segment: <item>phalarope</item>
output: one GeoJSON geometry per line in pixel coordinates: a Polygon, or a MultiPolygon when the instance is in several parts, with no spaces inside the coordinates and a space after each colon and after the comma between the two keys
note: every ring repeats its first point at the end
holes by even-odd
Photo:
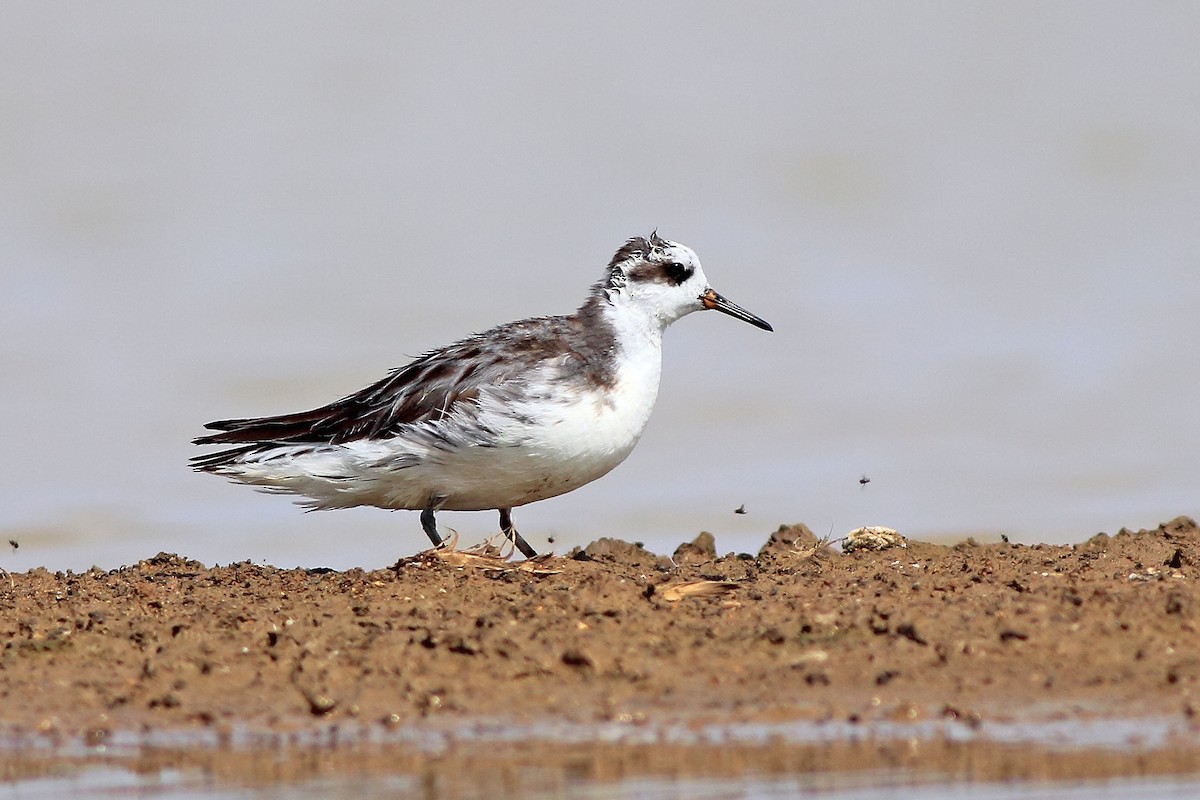
{"type": "Polygon", "coordinates": [[[658,237],[656,233],[625,242],[575,314],[514,321],[429,352],[358,392],[311,411],[276,416],[214,421],[204,427],[218,432],[194,439],[198,445],[233,445],[228,449],[192,458],[193,468],[275,492],[302,496],[298,503],[311,510],[364,506],[420,511],[421,526],[436,548],[443,543],[435,522],[436,511],[499,510],[501,530],[526,558],[537,555],[512,524],[512,508],[567,493],[606,474],[626,458],[640,438],[655,403],[661,371],[661,340],[667,325],[694,311],[715,309],[771,332],[772,326],[711,289],[693,249],[658,237]]]}

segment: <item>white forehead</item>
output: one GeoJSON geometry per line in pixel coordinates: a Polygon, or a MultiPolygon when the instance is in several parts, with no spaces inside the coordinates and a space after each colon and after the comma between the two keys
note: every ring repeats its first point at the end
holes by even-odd
{"type": "Polygon", "coordinates": [[[700,262],[696,253],[689,247],[680,243],[671,241],[666,241],[664,247],[660,249],[663,254],[663,261],[673,261],[696,268],[700,268],[700,262]]]}

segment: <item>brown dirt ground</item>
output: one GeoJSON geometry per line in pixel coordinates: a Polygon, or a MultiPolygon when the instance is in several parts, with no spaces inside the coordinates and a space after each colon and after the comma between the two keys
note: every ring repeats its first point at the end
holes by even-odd
{"type": "MultiPolygon", "coordinates": [[[[666,559],[619,540],[599,540],[580,552],[522,564],[464,553],[419,555],[382,570],[308,571],[242,563],[213,568],[166,553],[111,572],[53,573],[40,569],[0,579],[0,726],[7,740],[100,743],[117,734],[165,731],[242,732],[282,735],[333,728],[396,730],[497,720],[518,724],[622,721],[631,727],[737,721],[871,724],[954,719],[986,734],[989,722],[1151,717],[1175,721],[1191,734],[1159,756],[1162,771],[1200,771],[1200,528],[1182,516],[1155,529],[1096,536],[1076,546],[966,543],[950,546],[911,542],[906,548],[844,554],[823,546],[804,525],[779,528],[758,553],[717,556],[707,533],[666,559]]],[[[40,768],[10,747],[0,758],[0,778],[34,774],[40,768]]],[[[866,744],[822,744],[822,764],[866,744]]],[[[588,750],[594,767],[622,747],[599,743],[588,750]]],[[[965,745],[944,742],[924,749],[958,759],[965,745]]],[[[1091,758],[1086,775],[1113,769],[1119,758],[1091,758]]],[[[1012,766],[1011,746],[997,768],[1004,774],[1035,774],[1012,766]]],[[[549,757],[545,746],[537,758],[577,758],[565,744],[549,757]]],[[[705,770],[721,760],[692,753],[692,763],[705,770]]],[[[1143,754],[1124,773],[1154,770],[1143,754]]],[[[406,762],[393,752],[384,759],[395,769],[406,762]]],[[[192,761],[213,758],[197,750],[192,761]]]]}

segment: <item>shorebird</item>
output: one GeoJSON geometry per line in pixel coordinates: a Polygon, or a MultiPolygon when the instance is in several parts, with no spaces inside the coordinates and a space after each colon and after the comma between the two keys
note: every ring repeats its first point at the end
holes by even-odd
{"type": "Polygon", "coordinates": [[[219,432],[195,438],[194,444],[232,446],[191,459],[192,468],[272,492],[301,496],[297,503],[311,510],[369,506],[420,511],[421,526],[435,547],[444,546],[434,518],[438,511],[498,510],[502,532],[527,559],[537,555],[513,525],[511,509],[574,490],[606,474],[627,457],[640,438],[655,403],[660,379],[662,334],[671,323],[697,310],[717,310],[770,332],[769,323],[724,298],[709,286],[696,253],[688,247],[654,234],[630,239],[615,253],[605,272],[575,314],[535,318],[507,323],[427,353],[359,391],[315,410],[277,416],[213,421],[204,427],[219,432]]]}

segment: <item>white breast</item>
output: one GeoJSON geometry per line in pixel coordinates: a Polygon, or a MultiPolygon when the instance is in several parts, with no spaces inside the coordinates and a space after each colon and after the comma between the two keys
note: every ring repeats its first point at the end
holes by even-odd
{"type": "Polygon", "coordinates": [[[626,356],[615,385],[608,389],[586,388],[571,402],[541,404],[537,407],[543,416],[543,424],[525,432],[534,440],[530,444],[555,461],[576,461],[606,472],[625,458],[639,440],[652,411],[657,395],[661,370],[660,352],[656,349],[626,356]]]}
{"type": "Polygon", "coordinates": [[[563,371],[566,362],[546,364],[530,381],[526,398],[513,403],[513,398],[490,398],[486,392],[480,398],[481,420],[499,433],[495,447],[476,447],[432,454],[419,470],[430,482],[451,488],[444,507],[448,510],[475,510],[518,506],[566,493],[607,474],[630,454],[645,428],[656,400],[661,370],[661,331],[653,330],[652,335],[633,337],[619,343],[615,385],[603,387],[573,383],[581,376],[563,371]]]}

